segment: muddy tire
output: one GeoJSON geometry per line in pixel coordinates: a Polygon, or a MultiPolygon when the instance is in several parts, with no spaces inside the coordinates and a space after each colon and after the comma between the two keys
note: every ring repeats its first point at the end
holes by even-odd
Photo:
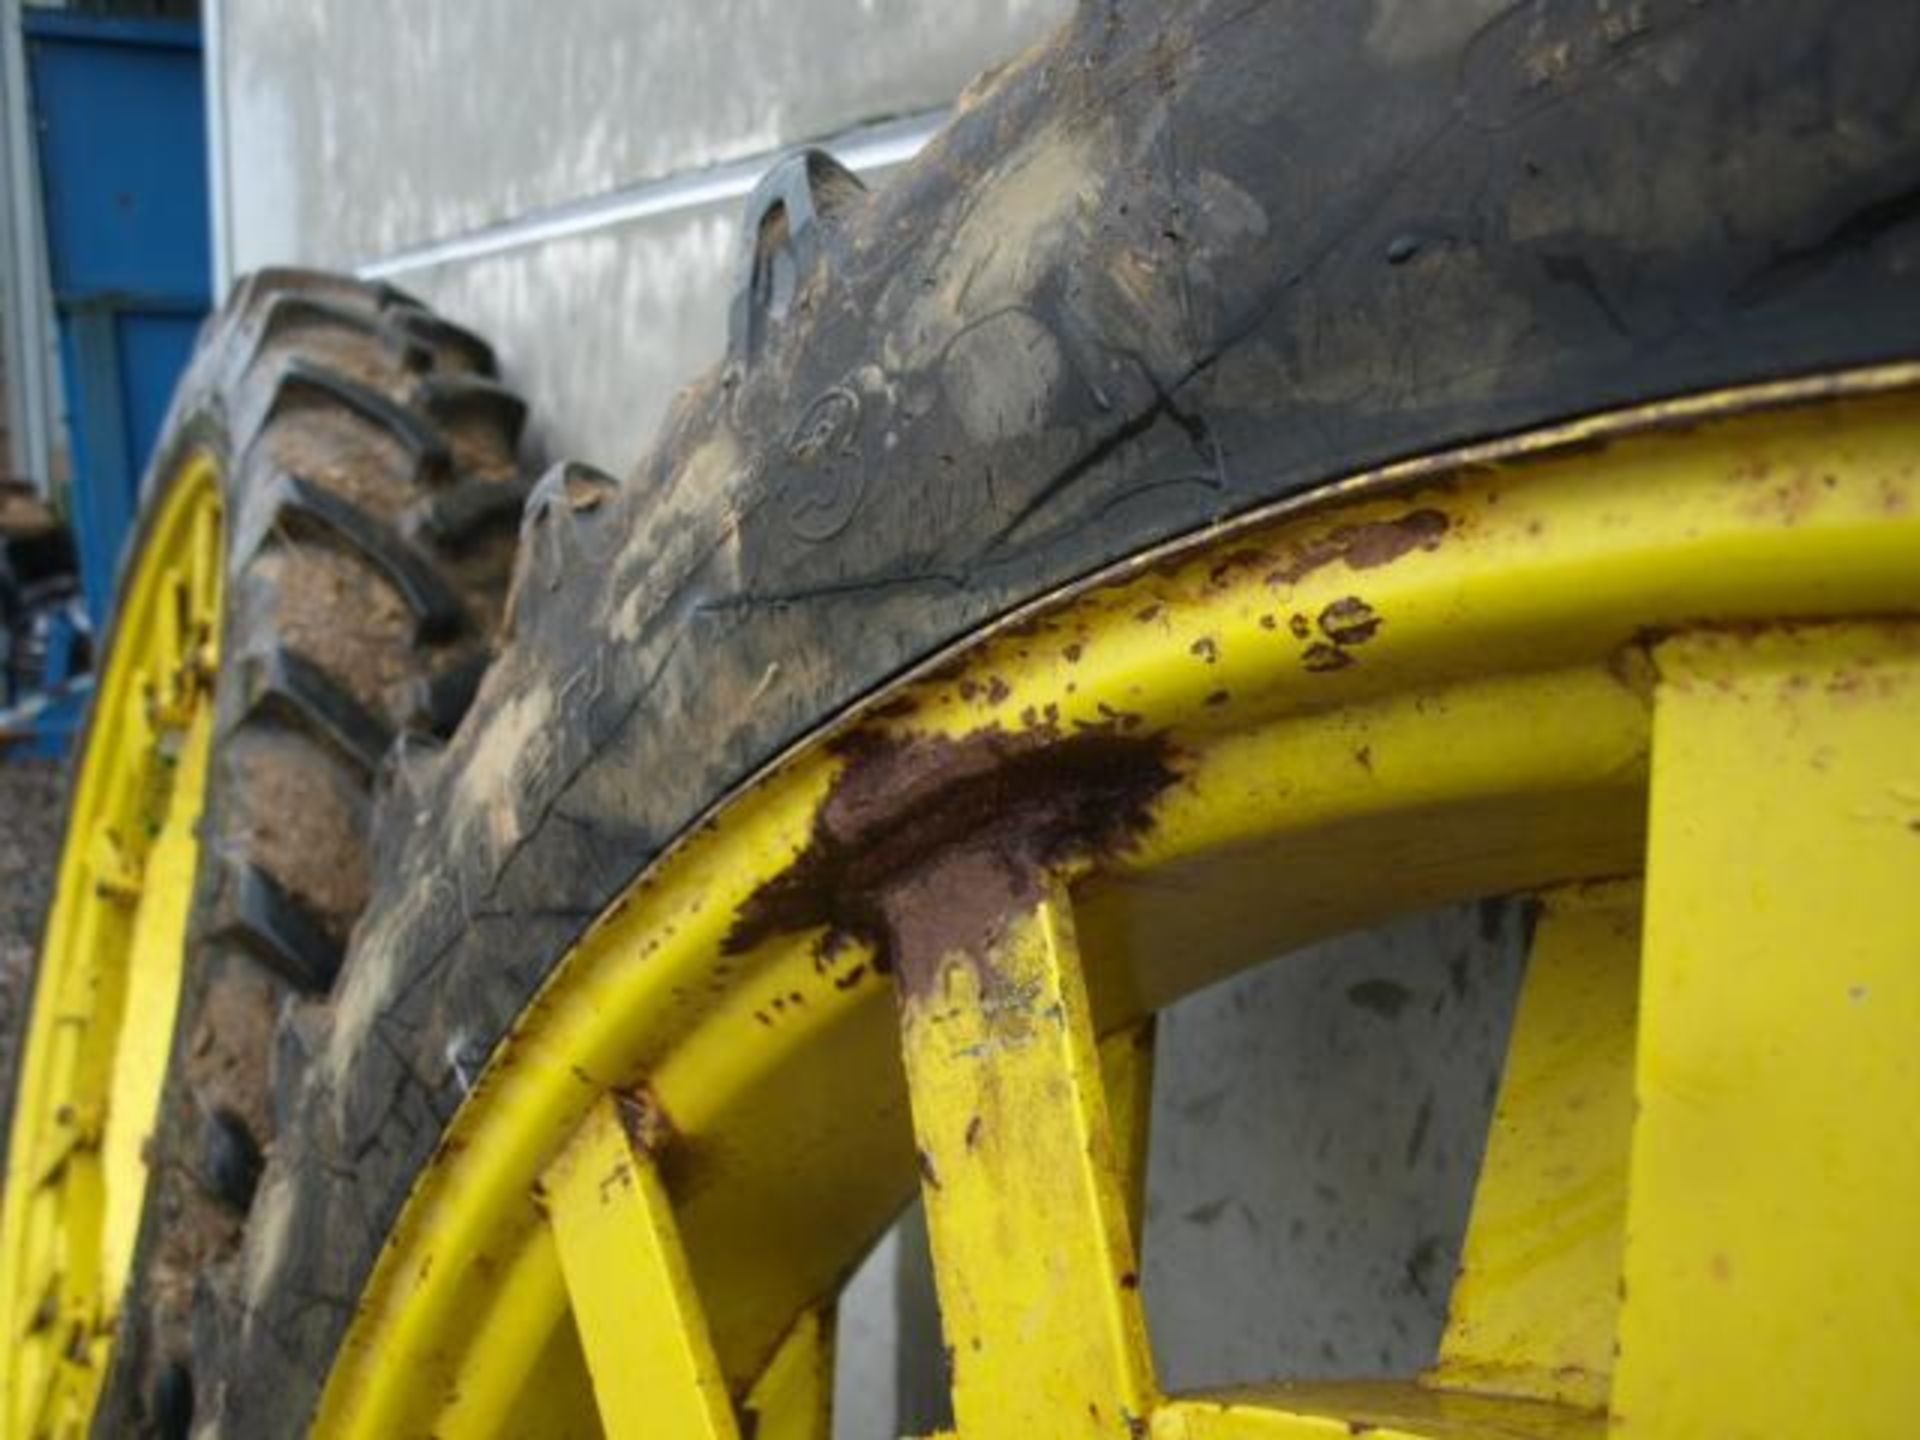
{"type": "MultiPolygon", "coordinates": [[[[788,178],[810,188],[809,227],[750,223],[728,363],[678,401],[656,447],[624,484],[578,466],[553,471],[528,502],[505,648],[447,748],[408,755],[381,803],[381,864],[330,1004],[223,945],[209,971],[244,976],[232,1063],[205,1091],[270,1140],[236,1271],[200,1286],[190,1367],[195,1420],[229,1436],[284,1433],[315,1405],[384,1236],[474,1078],[567,948],[659,852],[784,748],[997,616],[1158,543],[1382,464],[1618,405],[1913,355],[1920,332],[1912,177],[1920,168],[1920,22],[1889,7],[1771,0],[1745,7],[1652,4],[1625,33],[1591,5],[1412,7],[1087,6],[1065,31],[1000,76],[906,174],[871,196],[819,158],[788,178]],[[789,304],[771,309],[768,253],[786,244],[799,276],[789,304]],[[272,1103],[257,1084],[276,1005],[272,1103]]],[[[361,901],[362,885],[276,871],[333,938],[361,901]]],[[[274,721],[255,743],[333,778],[350,768],[310,734],[274,721]]],[[[217,1252],[230,1245],[239,1214],[198,1195],[217,1252]]],[[[338,675],[371,711],[403,676],[338,675]]],[[[149,1375],[162,1350],[144,1333],[128,1351],[149,1375]]],[[[384,656],[412,656],[398,613],[384,656]]],[[[261,843],[255,863],[296,863],[261,843]]],[[[188,1144],[184,1103],[169,1134],[188,1144]]]]}
{"type": "Polygon", "coordinates": [[[269,270],[245,279],[205,329],[150,471],[142,513],[150,518],[191,455],[210,457],[219,476],[226,546],[220,670],[181,1001],[158,1123],[145,1153],[151,1179],[118,1341],[95,1434],[184,1434],[194,1409],[190,1341],[197,1294],[226,1283],[264,1159],[277,1143],[270,1089],[275,1031],[291,1013],[325,1001],[372,884],[369,850],[373,789],[393,750],[438,741],[454,727],[494,646],[524,485],[516,457],[523,406],[496,382],[487,345],[392,289],[318,274],[269,270]]]}

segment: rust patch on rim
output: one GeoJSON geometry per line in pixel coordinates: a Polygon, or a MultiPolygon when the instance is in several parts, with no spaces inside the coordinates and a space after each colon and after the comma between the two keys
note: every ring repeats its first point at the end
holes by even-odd
{"type": "Polygon", "coordinates": [[[1349,595],[1332,601],[1322,609],[1317,621],[1321,631],[1331,642],[1342,646],[1360,644],[1372,638],[1382,623],[1380,615],[1367,602],[1357,596],[1349,595]]]}
{"type": "Polygon", "coordinates": [[[657,1096],[649,1087],[642,1085],[625,1089],[615,1089],[611,1092],[622,1128],[633,1147],[642,1154],[658,1157],[677,1137],[677,1130],[657,1096]]]}
{"type": "Polygon", "coordinates": [[[1452,522],[1445,512],[1431,507],[1416,509],[1391,519],[1339,526],[1327,535],[1301,547],[1291,558],[1268,572],[1265,578],[1269,585],[1291,585],[1337,559],[1356,571],[1382,567],[1417,549],[1434,550],[1449,531],[1452,522]]]}
{"type": "Polygon", "coordinates": [[[931,992],[945,958],[962,954],[990,986],[989,956],[1008,919],[1037,903],[1047,870],[1124,851],[1151,825],[1153,801],[1178,778],[1173,747],[1164,735],[1124,734],[1116,724],[1065,735],[1050,725],[1015,733],[991,727],[964,736],[855,734],[836,746],[847,762],[816,816],[809,845],[787,870],[761,887],[742,908],[724,944],[728,953],[745,952],[773,935],[825,927],[831,937],[855,937],[873,949],[876,967],[893,973],[908,1003],[931,992]]]}

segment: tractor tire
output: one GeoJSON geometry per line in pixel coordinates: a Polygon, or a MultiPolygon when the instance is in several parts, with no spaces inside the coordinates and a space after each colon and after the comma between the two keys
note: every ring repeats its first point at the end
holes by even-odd
{"type": "MultiPolygon", "coordinates": [[[[375,881],[370,851],[374,787],[395,755],[440,744],[456,727],[494,649],[526,484],[517,458],[526,406],[498,381],[489,345],[393,288],[316,273],[274,269],[246,277],[204,329],[144,483],[141,526],[127,557],[134,570],[172,488],[196,465],[214,469],[225,545],[212,725],[176,1022],[156,1122],[144,1149],[147,1194],[94,1433],[184,1435],[194,1406],[188,1362],[196,1296],[231,1271],[262,1161],[278,1143],[270,1083],[275,1029],[331,994],[342,955],[375,881]]],[[[79,748],[81,771],[95,762],[88,746],[117,743],[113,717],[93,713],[79,748]]],[[[80,845],[81,818],[70,813],[68,847],[80,845]]],[[[34,1118],[14,1114],[16,1135],[34,1118]]],[[[113,639],[132,623],[116,616],[113,639]]]]}
{"type": "MultiPolygon", "coordinates": [[[[264,1036],[235,1049],[233,1088],[214,1094],[269,1144],[236,1266],[201,1283],[185,1375],[196,1434],[289,1434],[314,1412],[382,1247],[464,1098],[561,959],[657,858],[784,751],[984,625],[1155,546],[1387,463],[1669,397],[1912,358],[1920,346],[1920,205],[1920,15],[1873,3],[1649,4],[1618,12],[1570,0],[1515,7],[1269,6],[1202,2],[1084,7],[1058,35],[996,76],[910,168],[874,195],[818,154],[785,165],[750,211],[729,358],[677,401],[655,447],[624,483],[576,465],[554,469],[529,498],[503,649],[451,743],[394,767],[380,802],[380,860],[338,984],[282,1007],[267,1090],[264,1036]]],[[[158,1328],[132,1335],[108,1427],[132,1425],[161,1352],[158,1328]]],[[[338,929],[363,891],[287,878],[338,929]]],[[[247,969],[260,1018],[283,990],[247,969]]],[[[223,1254],[239,1213],[194,1200],[218,1219],[223,1254]]],[[[1433,538],[1411,530],[1377,538],[1406,550],[1433,538]]],[[[308,737],[270,735],[316,759],[308,737]]]]}

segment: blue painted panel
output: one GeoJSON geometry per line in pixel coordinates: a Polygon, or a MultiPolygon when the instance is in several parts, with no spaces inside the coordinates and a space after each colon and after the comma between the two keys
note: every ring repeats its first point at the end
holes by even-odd
{"type": "Polygon", "coordinates": [[[88,612],[97,632],[103,632],[117,578],[120,551],[131,528],[137,501],[137,480],[129,478],[133,467],[127,449],[114,313],[102,307],[74,313],[63,308],[59,320],[59,349],[67,397],[73,479],[68,503],[88,612]]]}
{"type": "Polygon", "coordinates": [[[125,370],[124,413],[130,449],[135,466],[142,471],[150,460],[178,380],[192,355],[201,321],[200,315],[132,310],[119,313],[119,344],[125,370]]]}
{"type": "Polygon", "coordinates": [[[196,27],[28,11],[24,22],[39,146],[53,286],[57,296],[114,291],[135,295],[206,296],[210,265],[203,84],[196,27]]]}
{"type": "Polygon", "coordinates": [[[121,552],[137,508],[137,487],[209,299],[210,267],[203,88],[197,28],[186,24],[29,9],[23,21],[44,194],[49,259],[56,302],[74,465],[70,502],[89,613],[97,628],[106,622],[121,552]]]}

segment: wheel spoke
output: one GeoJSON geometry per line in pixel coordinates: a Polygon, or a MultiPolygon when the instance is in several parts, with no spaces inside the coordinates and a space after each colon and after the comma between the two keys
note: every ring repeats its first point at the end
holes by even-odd
{"type": "MultiPolygon", "coordinates": [[[[527,1394],[540,1382],[542,1365],[556,1345],[552,1330],[574,1326],[566,1306],[565,1283],[551,1226],[534,1226],[501,1280],[499,1318],[480,1336],[452,1400],[434,1427],[438,1440],[482,1440],[502,1432],[500,1418],[537,1405],[546,1414],[562,1409],[568,1398],[592,1421],[595,1415],[590,1379],[583,1373],[576,1376],[583,1401],[569,1394],[570,1387],[543,1386],[537,1397],[527,1394]],[[558,1314],[560,1326],[545,1324],[558,1314]]],[[[524,1426],[511,1425],[505,1433],[524,1434],[524,1426]]]]}
{"type": "Polygon", "coordinates": [[[729,1440],[738,1434],[700,1303],[694,1289],[668,1197],[647,1149],[630,1135],[619,1097],[610,1097],[597,1104],[545,1177],[546,1203],[573,1312],[606,1433],[615,1440],[654,1434],[729,1440]]]}
{"type": "Polygon", "coordinates": [[[904,1048],[944,1330],[952,1356],[955,1416],[962,1436],[1128,1436],[1151,1409],[1153,1387],[1123,1180],[1075,945],[1070,904],[1061,888],[1050,884],[974,954],[946,954],[923,994],[904,993],[904,1048]]]}
{"type": "Polygon", "coordinates": [[[1684,637],[1658,651],[1644,965],[1622,1315],[1613,1407],[1635,1435],[1904,1433],[1911,1426],[1916,1267],[1911,1233],[1920,1185],[1920,1131],[1912,1119],[1920,1003],[1920,632],[1887,626],[1684,637]]]}
{"type": "Polygon", "coordinates": [[[200,622],[210,627],[216,620],[222,557],[221,515],[218,505],[210,505],[195,515],[190,561],[191,589],[193,612],[200,622]]]}
{"type": "Polygon", "coordinates": [[[1363,1381],[1271,1386],[1238,1391],[1224,1397],[1177,1400],[1162,1407],[1152,1419],[1151,1440],[1345,1440],[1361,1433],[1373,1440],[1598,1440],[1606,1433],[1604,1415],[1531,1400],[1442,1391],[1403,1381],[1363,1381]]]}
{"type": "Polygon", "coordinates": [[[1612,1367],[1632,1104],[1632,1065],[1641,903],[1637,881],[1556,890],[1544,897],[1513,1030],[1438,1364],[1427,1378],[1436,1386],[1517,1395],[1603,1408],[1612,1367]]]}
{"type": "Polygon", "coordinates": [[[1155,1020],[1151,1018],[1100,1041],[1099,1054],[1118,1172],[1122,1177],[1130,1234],[1137,1247],[1144,1235],[1146,1189],[1156,1031],[1155,1020]]]}
{"type": "Polygon", "coordinates": [[[745,1408],[754,1421],[751,1430],[754,1440],[830,1440],[834,1367],[834,1336],[830,1313],[811,1309],[803,1314],[786,1336],[747,1397],[745,1408]]]}
{"type": "MultiPolygon", "coordinates": [[[[164,825],[146,857],[139,914],[119,986],[117,1028],[105,1110],[102,1163],[107,1193],[100,1238],[106,1275],[129,1273],[143,1205],[146,1179],[142,1156],[154,1123],[151,1098],[162,1091],[183,982],[183,954],[178,938],[186,932],[198,859],[198,831],[214,722],[211,706],[201,705],[192,712],[164,825]]],[[[117,1306],[118,1296],[107,1296],[107,1304],[117,1306]]]]}

